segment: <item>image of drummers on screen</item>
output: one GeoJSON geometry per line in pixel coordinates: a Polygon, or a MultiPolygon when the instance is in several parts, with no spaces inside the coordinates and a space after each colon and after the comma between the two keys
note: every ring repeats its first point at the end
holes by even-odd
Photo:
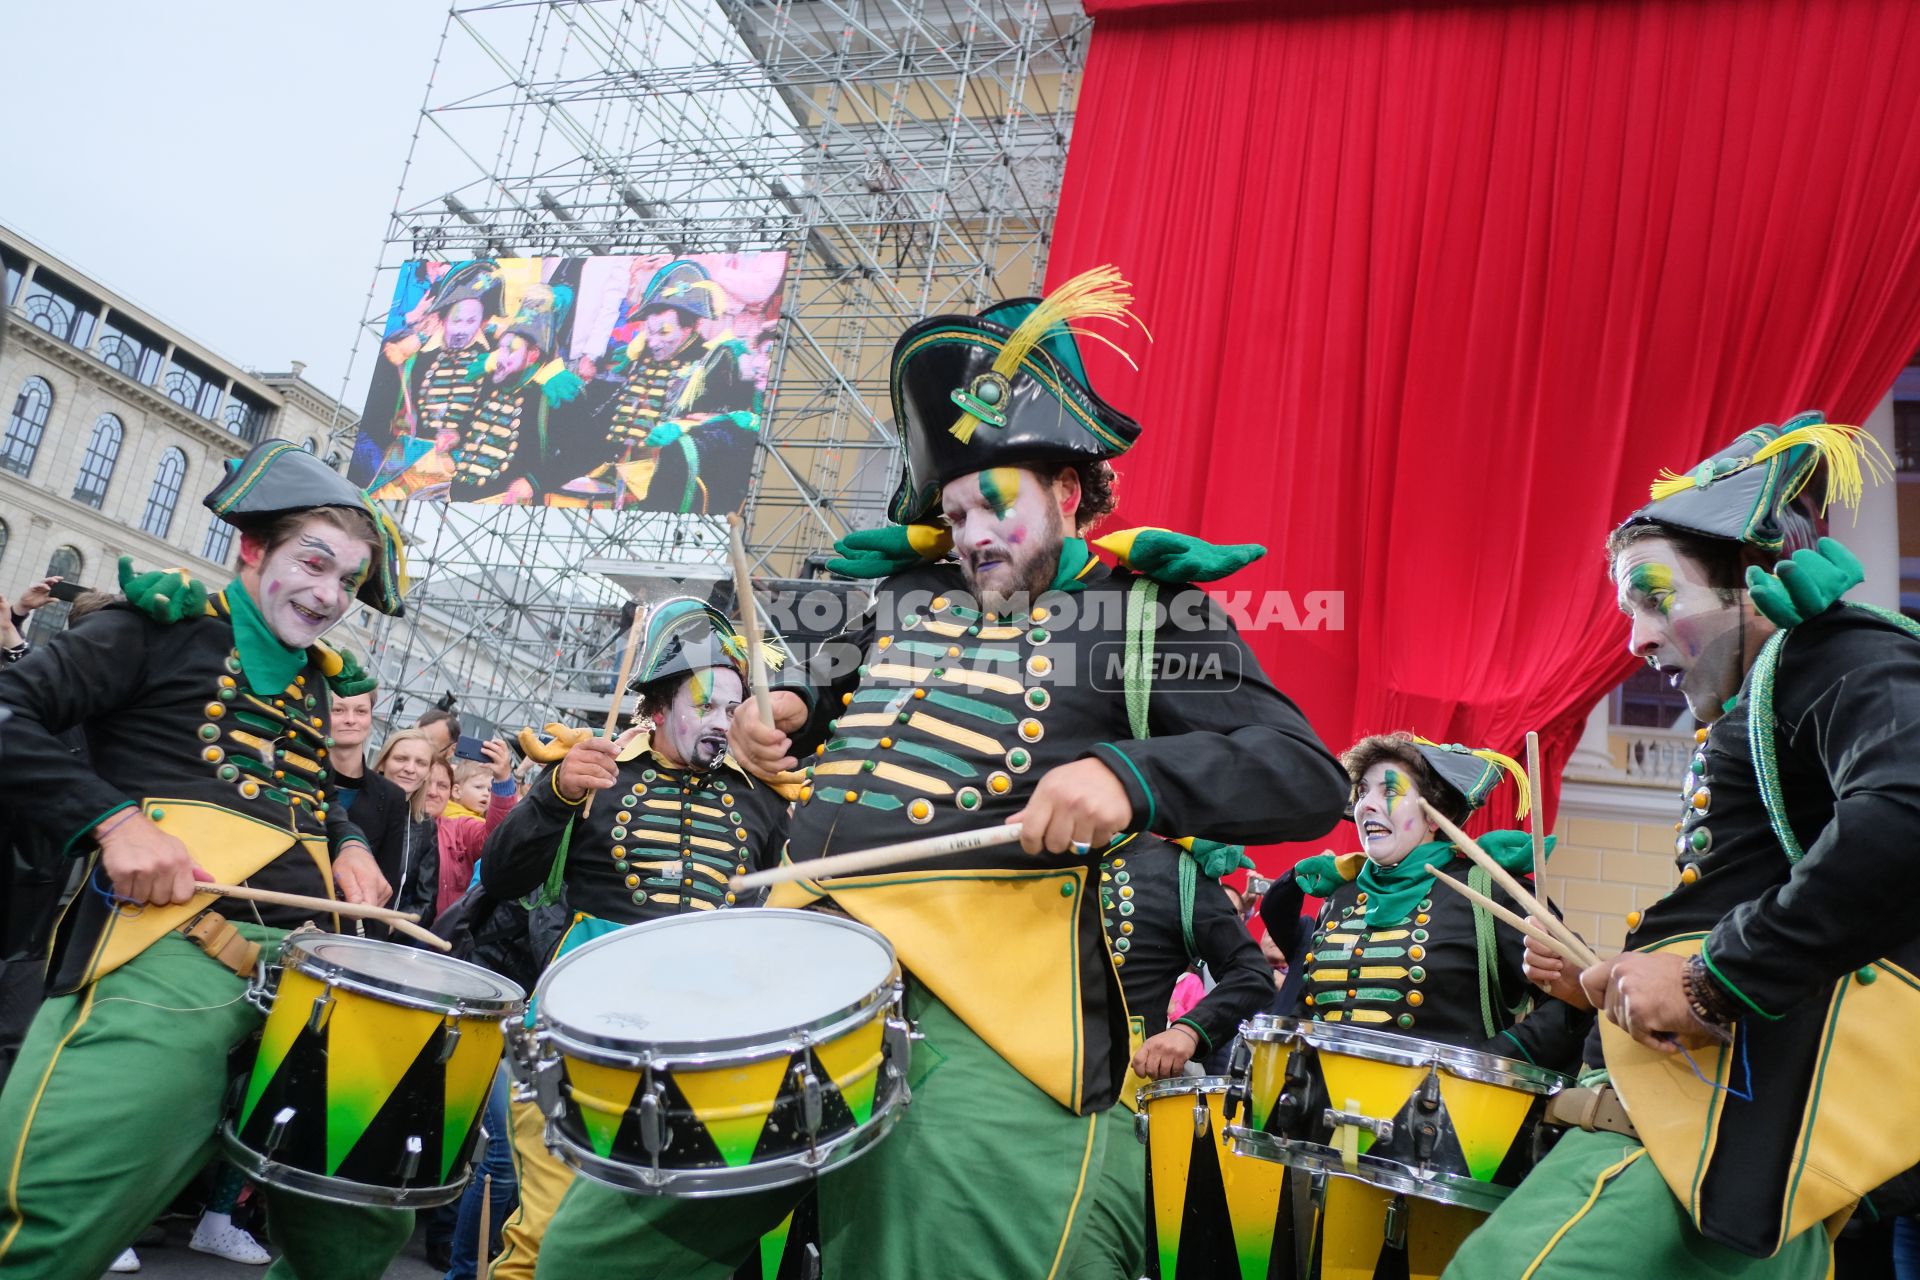
{"type": "Polygon", "coordinates": [[[1314,1280],[1823,1275],[1852,1203],[1920,1160],[1904,1100],[1875,1091],[1888,1028],[1920,1025],[1909,934],[1838,841],[1891,842],[1884,796],[1910,786],[1911,732],[1886,714],[1920,675],[1920,623],[1841,600],[1862,569],[1812,518],[1885,470],[1867,436],[1811,413],[1750,429],[1686,471],[1665,470],[1604,543],[1622,639],[1698,720],[1674,831],[1677,883],[1629,916],[1619,952],[1578,935],[1542,886],[1553,855],[1538,734],[1459,744],[1434,725],[1373,725],[1336,756],[1292,696],[1313,673],[1264,669],[1222,585],[1266,555],[1267,517],[1219,512],[1220,541],[1145,523],[1118,528],[1115,464],[1148,430],[1094,387],[1084,345],[1146,343],[1124,275],[1096,266],[1037,296],[917,320],[899,334],[886,375],[899,463],[884,522],[844,534],[824,569],[853,583],[844,616],[791,645],[751,578],[741,504],[771,348],[741,331],[774,320],[784,256],[469,261],[408,276],[352,480],[287,440],[261,441],[203,499],[238,534],[239,570],[224,584],[123,558],[117,594],[76,591],[66,627],[0,665],[0,802],[38,907],[0,1010],[0,1275],[81,1280],[138,1267],[144,1233],[186,1194],[203,1210],[191,1247],[282,1280],[485,1275],[492,1279],[899,1280],[903,1277],[1314,1280]],[[379,664],[328,638],[353,605],[400,617],[410,582],[390,504],[420,497],[729,513],[726,567],[715,590],[645,594],[622,612],[591,715],[493,729],[447,699],[367,753],[379,664]],[[1266,878],[1249,848],[1316,847],[1266,878]]]}

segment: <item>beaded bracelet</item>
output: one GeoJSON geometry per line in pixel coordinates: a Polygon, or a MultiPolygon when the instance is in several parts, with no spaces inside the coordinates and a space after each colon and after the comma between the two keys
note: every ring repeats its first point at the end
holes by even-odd
{"type": "Polygon", "coordinates": [[[1723,1027],[1731,1025],[1736,1019],[1738,1011],[1713,980],[1702,956],[1696,955],[1689,958],[1685,967],[1683,981],[1685,996],[1695,1017],[1709,1026],[1723,1027]]]}

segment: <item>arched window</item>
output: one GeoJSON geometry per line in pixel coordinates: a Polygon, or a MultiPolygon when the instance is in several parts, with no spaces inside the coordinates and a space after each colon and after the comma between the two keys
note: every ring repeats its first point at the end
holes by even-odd
{"type": "Polygon", "coordinates": [[[0,442],[0,466],[22,476],[29,475],[44,433],[53,400],[52,389],[46,381],[38,377],[31,377],[26,380],[16,398],[3,442],[0,442]]]}
{"type": "Polygon", "coordinates": [[[101,416],[96,422],[72,496],[74,500],[97,509],[102,507],[116,464],[123,438],[123,426],[115,415],[108,413],[101,416]]]}
{"type": "Polygon", "coordinates": [[[184,481],[187,463],[184,453],[179,449],[170,447],[165,451],[158,465],[141,526],[145,531],[164,539],[168,534],[184,481]]]}
{"type": "MultiPolygon", "coordinates": [[[[71,608],[71,602],[52,600],[33,613],[31,639],[42,645],[64,628],[71,608]]],[[[47,565],[46,575],[60,577],[67,583],[78,584],[84,569],[85,562],[82,553],[73,545],[62,545],[55,550],[47,565]]]]}
{"type": "Polygon", "coordinates": [[[204,558],[218,565],[225,566],[230,556],[235,528],[216,515],[210,522],[205,542],[201,553],[204,558]]]}

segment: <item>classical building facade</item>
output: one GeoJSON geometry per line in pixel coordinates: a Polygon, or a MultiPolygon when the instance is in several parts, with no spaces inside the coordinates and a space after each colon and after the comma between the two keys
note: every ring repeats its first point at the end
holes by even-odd
{"type": "MultiPolygon", "coordinates": [[[[0,323],[6,327],[0,350],[0,555],[0,591],[10,597],[49,572],[88,587],[117,591],[117,560],[127,554],[141,568],[184,564],[212,581],[223,581],[235,560],[232,532],[199,504],[226,464],[263,437],[280,436],[328,456],[331,432],[354,417],[303,379],[297,361],[286,373],[253,373],[235,365],[9,229],[0,226],[0,323]]],[[[64,624],[65,606],[55,604],[36,614],[28,636],[42,638],[64,624]]]]}

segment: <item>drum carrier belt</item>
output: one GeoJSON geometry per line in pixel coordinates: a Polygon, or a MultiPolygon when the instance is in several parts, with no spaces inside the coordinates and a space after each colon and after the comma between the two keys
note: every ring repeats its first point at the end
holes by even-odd
{"type": "Polygon", "coordinates": [[[1589,1132],[1602,1131],[1637,1138],[1637,1132],[1617,1093],[1609,1083],[1592,1087],[1563,1089],[1549,1100],[1544,1115],[1546,1123],[1580,1128],[1589,1132]]]}
{"type": "Polygon", "coordinates": [[[251,978],[255,972],[261,945],[242,936],[234,925],[218,912],[208,908],[180,926],[177,931],[186,937],[210,957],[242,978],[251,978]]]}

